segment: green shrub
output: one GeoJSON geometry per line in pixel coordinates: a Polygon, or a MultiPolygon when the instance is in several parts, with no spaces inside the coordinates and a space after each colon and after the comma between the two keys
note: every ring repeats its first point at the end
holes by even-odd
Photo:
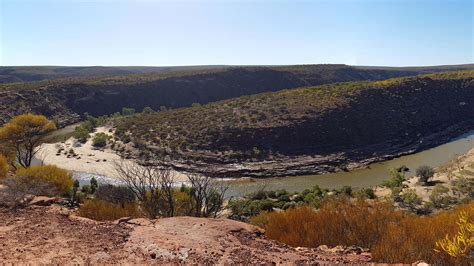
{"type": "Polygon", "coordinates": [[[90,137],[89,131],[85,128],[81,126],[77,126],[75,129],[74,134],[73,132],[73,137],[79,141],[80,142],[85,143],[90,137]]]}
{"type": "Polygon", "coordinates": [[[98,126],[99,122],[99,119],[93,116],[86,112],[84,115],[86,119],[86,121],[85,122],[89,124],[89,130],[91,131],[98,126]]]}
{"type": "Polygon", "coordinates": [[[98,187],[98,182],[96,178],[94,177],[92,177],[90,181],[91,193],[92,194],[94,194],[96,191],[98,187]]]}
{"type": "Polygon", "coordinates": [[[353,193],[354,196],[359,198],[368,199],[375,199],[376,197],[376,196],[373,189],[371,188],[362,188],[364,189],[360,189],[353,193]]]}
{"type": "Polygon", "coordinates": [[[122,107],[122,114],[123,116],[127,116],[134,115],[135,113],[135,109],[131,108],[124,107],[123,109],[122,107]]]}
{"type": "Polygon", "coordinates": [[[273,201],[269,199],[259,200],[235,199],[234,200],[230,200],[228,205],[232,213],[231,218],[239,220],[246,220],[253,216],[254,216],[264,211],[272,211],[274,207],[276,207],[273,201]]]}
{"type": "Polygon", "coordinates": [[[95,135],[92,140],[93,143],[91,144],[95,147],[105,147],[107,144],[107,142],[110,137],[110,136],[104,133],[101,132],[96,134],[95,135]]]}
{"type": "Polygon", "coordinates": [[[148,107],[143,108],[142,113],[147,114],[151,114],[155,112],[152,108],[147,106],[148,107]]]}
{"type": "Polygon", "coordinates": [[[84,185],[83,187],[82,185],[81,192],[87,195],[92,194],[93,194],[92,189],[90,185],[84,185]]]}
{"type": "Polygon", "coordinates": [[[348,186],[343,186],[340,191],[343,194],[347,196],[352,196],[352,187],[348,186]]]}
{"type": "Polygon", "coordinates": [[[76,126],[74,131],[73,136],[76,139],[80,142],[85,143],[90,137],[90,133],[93,131],[97,124],[97,119],[94,117],[87,115],[87,120],[82,122],[77,126],[76,126]]]}
{"type": "Polygon", "coordinates": [[[438,208],[442,208],[448,206],[454,199],[448,195],[449,189],[441,184],[437,184],[433,189],[429,197],[430,201],[432,202],[434,206],[438,208]]]}
{"type": "Polygon", "coordinates": [[[404,204],[405,203],[408,207],[412,208],[415,208],[422,203],[422,199],[419,197],[418,196],[415,189],[406,189],[406,190],[402,192],[400,196],[404,204]]]}
{"type": "Polygon", "coordinates": [[[429,166],[424,165],[419,167],[416,170],[416,176],[418,176],[421,184],[427,184],[432,177],[434,176],[434,172],[433,168],[429,166]]]}
{"type": "Polygon", "coordinates": [[[402,172],[400,172],[395,169],[391,169],[390,172],[390,178],[387,180],[383,182],[383,186],[385,186],[392,189],[397,187],[401,187],[403,182],[405,181],[405,178],[402,172]]]}
{"type": "Polygon", "coordinates": [[[453,190],[463,195],[466,195],[467,198],[474,198],[474,179],[471,179],[463,177],[459,177],[455,182],[454,180],[454,185],[453,190]]]}

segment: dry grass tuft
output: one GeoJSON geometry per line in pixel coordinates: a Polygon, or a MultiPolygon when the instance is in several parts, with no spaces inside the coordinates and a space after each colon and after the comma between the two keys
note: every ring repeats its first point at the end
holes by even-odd
{"type": "Polygon", "coordinates": [[[316,247],[320,245],[334,246],[339,245],[355,245],[370,248],[373,256],[373,260],[377,262],[394,263],[412,263],[419,260],[423,260],[432,263],[439,263],[449,265],[461,265],[469,262],[465,259],[456,259],[435,251],[436,242],[447,234],[454,235],[458,229],[457,222],[459,214],[464,211],[468,213],[469,219],[474,219],[473,207],[474,203],[459,206],[455,209],[430,216],[420,217],[396,210],[388,203],[379,201],[369,202],[360,200],[356,201],[351,201],[347,199],[334,199],[324,203],[319,211],[309,207],[300,207],[279,213],[266,213],[254,217],[250,222],[264,228],[268,237],[285,243],[294,246],[316,247]]]}

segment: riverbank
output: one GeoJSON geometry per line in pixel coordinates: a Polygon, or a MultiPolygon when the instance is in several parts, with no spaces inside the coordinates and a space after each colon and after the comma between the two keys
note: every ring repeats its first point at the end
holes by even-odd
{"type": "Polygon", "coordinates": [[[387,145],[388,142],[367,146],[357,149],[345,150],[337,153],[316,155],[288,156],[279,156],[275,155],[271,160],[247,160],[237,163],[231,163],[219,157],[219,154],[209,154],[205,160],[185,160],[175,159],[167,163],[175,169],[179,171],[193,171],[216,177],[233,178],[245,177],[258,178],[299,176],[314,176],[358,170],[366,168],[376,163],[384,162],[405,156],[422,152],[450,142],[464,135],[474,134],[472,127],[462,123],[421,138],[417,141],[412,141],[408,144],[402,139],[395,141],[390,141],[393,145],[387,145]]]}
{"type": "MultiPolygon", "coordinates": [[[[377,163],[369,164],[366,168],[327,174],[261,178],[238,178],[230,181],[229,196],[238,196],[259,190],[263,187],[270,190],[283,189],[290,191],[301,191],[307,188],[317,185],[323,188],[338,189],[344,186],[349,186],[361,188],[366,187],[374,187],[381,184],[385,180],[389,178],[389,169],[405,165],[413,171],[407,173],[408,178],[414,174],[414,170],[421,165],[436,167],[443,165],[474,148],[474,130],[439,146],[416,153],[377,163]]],[[[119,184],[117,178],[117,174],[113,166],[113,162],[122,159],[116,152],[110,149],[95,149],[90,140],[79,147],[75,147],[76,143],[72,138],[63,142],[43,144],[41,152],[38,157],[48,164],[54,164],[74,172],[74,177],[84,184],[88,183],[91,177],[94,176],[105,183],[119,184]],[[56,155],[59,147],[66,147],[73,148],[80,157],[68,157],[64,153],[56,155]]],[[[186,181],[186,177],[181,173],[177,172],[178,180],[186,181]]],[[[95,131],[110,134],[109,128],[102,128],[95,131]]]]}
{"type": "MultiPolygon", "coordinates": [[[[99,127],[91,134],[91,138],[85,143],[79,143],[78,141],[71,137],[65,141],[54,143],[45,143],[41,145],[40,152],[35,156],[45,164],[53,164],[70,171],[78,172],[83,174],[86,173],[93,177],[94,174],[118,180],[119,176],[115,168],[116,163],[123,162],[134,164],[136,163],[132,159],[124,160],[114,150],[107,148],[97,148],[92,145],[92,139],[96,133],[103,133],[111,136],[110,128],[106,127],[99,127]]],[[[187,180],[186,176],[180,172],[174,171],[176,182],[183,182],[187,180]]]]}
{"type": "MultiPolygon", "coordinates": [[[[429,185],[420,184],[418,176],[412,176],[403,182],[404,187],[401,192],[403,192],[412,189],[423,202],[430,202],[430,197],[436,185],[442,185],[448,189],[446,193],[450,196],[457,197],[455,189],[455,183],[460,178],[464,178],[470,180],[474,180],[474,149],[470,149],[467,153],[463,154],[447,163],[436,168],[433,178],[430,180],[429,185]]],[[[391,192],[390,188],[379,186],[375,188],[375,194],[379,197],[386,197],[391,196],[391,192]]]]}

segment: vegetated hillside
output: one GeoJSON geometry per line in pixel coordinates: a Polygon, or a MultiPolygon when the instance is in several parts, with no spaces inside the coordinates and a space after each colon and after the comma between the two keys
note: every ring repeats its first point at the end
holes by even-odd
{"type": "Polygon", "coordinates": [[[415,71],[421,74],[424,73],[446,72],[449,71],[457,71],[470,70],[474,69],[474,64],[462,64],[458,65],[448,65],[430,66],[426,66],[404,67],[398,67],[376,66],[352,66],[358,69],[373,70],[387,70],[410,71],[415,71]]]}
{"type": "MultiPolygon", "coordinates": [[[[176,72],[204,70],[236,67],[238,66],[204,65],[202,66],[181,66],[159,67],[133,66],[115,66],[111,67],[95,66],[73,67],[63,66],[0,66],[0,83],[27,82],[45,80],[80,77],[91,77],[127,75],[138,74],[147,74],[152,73],[156,74],[176,72]]],[[[375,70],[396,71],[415,72],[419,74],[424,73],[440,72],[445,71],[474,69],[474,64],[464,64],[466,65],[415,67],[388,67],[366,66],[354,66],[354,68],[365,70],[375,70]]],[[[274,69],[287,69],[290,71],[294,71],[294,66],[285,67],[275,66],[267,66],[274,69]]],[[[329,65],[323,65],[321,70],[325,71],[329,65]]],[[[340,65],[333,65],[337,68],[340,68],[340,65]]],[[[388,78],[385,74],[384,78],[388,78]]],[[[308,66],[301,66],[305,68],[308,66]]],[[[369,79],[375,79],[374,77],[369,79]]]]}
{"type": "Polygon", "coordinates": [[[303,65],[301,66],[221,68],[180,71],[176,71],[165,73],[153,73],[137,75],[126,75],[110,77],[76,77],[63,79],[21,83],[10,83],[0,85],[0,122],[4,122],[14,115],[28,112],[41,113],[53,118],[62,125],[77,121],[79,116],[86,112],[95,115],[110,114],[119,111],[124,107],[130,107],[140,110],[147,106],[157,110],[162,106],[173,108],[189,106],[193,103],[205,103],[258,93],[305,86],[310,86],[336,82],[363,80],[375,80],[408,75],[415,75],[417,71],[379,70],[365,70],[343,65],[303,65]]]}
{"type": "Polygon", "coordinates": [[[104,67],[98,66],[76,67],[54,66],[7,66],[3,67],[0,67],[0,83],[25,82],[55,79],[73,77],[100,76],[111,76],[137,74],[156,73],[165,73],[177,71],[207,69],[221,67],[223,66],[190,66],[168,67],[143,67],[139,66],[125,67],[104,67]]]}
{"type": "Polygon", "coordinates": [[[349,169],[436,145],[445,141],[474,127],[474,71],[440,73],[408,78],[399,78],[382,81],[351,82],[285,90],[243,97],[194,107],[162,112],[150,115],[139,115],[123,120],[116,132],[119,137],[130,135],[138,147],[149,150],[154,154],[170,156],[172,164],[181,169],[196,169],[226,176],[266,176],[321,173],[349,169]],[[213,170],[206,169],[212,165],[213,170]]]}

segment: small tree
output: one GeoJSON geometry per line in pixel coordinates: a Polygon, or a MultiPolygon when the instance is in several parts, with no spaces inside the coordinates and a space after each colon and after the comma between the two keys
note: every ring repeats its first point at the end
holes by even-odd
{"type": "Polygon", "coordinates": [[[50,132],[56,129],[55,124],[44,116],[31,114],[23,114],[25,115],[20,115],[13,118],[0,129],[0,142],[8,143],[9,146],[13,147],[17,162],[24,167],[30,167],[33,158],[37,153],[43,137],[50,132]]]}
{"type": "Polygon", "coordinates": [[[143,108],[142,113],[147,114],[151,114],[155,112],[152,108],[147,106],[148,107],[143,108]]]}
{"type": "Polygon", "coordinates": [[[96,178],[94,177],[92,177],[90,181],[91,193],[92,194],[94,194],[96,191],[98,187],[98,182],[96,178]]]}
{"type": "Polygon", "coordinates": [[[190,185],[189,187],[183,186],[180,191],[174,187],[175,174],[170,167],[162,167],[143,162],[139,164],[121,161],[115,163],[115,168],[121,181],[132,191],[149,217],[164,216],[169,217],[177,215],[177,209],[183,210],[181,204],[186,204],[186,215],[192,215],[198,217],[216,217],[223,209],[224,196],[227,189],[228,185],[215,179],[197,174],[189,174],[188,178],[190,185]],[[184,195],[188,195],[190,199],[182,200],[178,199],[177,194],[180,198],[184,195]]]}
{"type": "Polygon", "coordinates": [[[225,194],[228,189],[228,185],[222,180],[217,180],[211,177],[198,174],[188,174],[187,176],[191,186],[190,194],[192,198],[195,205],[194,208],[194,216],[199,217],[215,217],[222,211],[223,207],[224,200],[225,194]]]}
{"type": "Polygon", "coordinates": [[[424,185],[426,185],[429,181],[434,175],[434,171],[432,167],[425,165],[418,167],[416,171],[416,174],[419,178],[420,183],[424,185]]]}
{"type": "Polygon", "coordinates": [[[131,190],[142,205],[145,211],[150,218],[154,218],[157,216],[174,216],[174,191],[173,187],[174,179],[174,174],[169,168],[159,167],[144,163],[138,164],[123,161],[119,162],[115,162],[115,168],[118,174],[119,179],[131,190]]]}

